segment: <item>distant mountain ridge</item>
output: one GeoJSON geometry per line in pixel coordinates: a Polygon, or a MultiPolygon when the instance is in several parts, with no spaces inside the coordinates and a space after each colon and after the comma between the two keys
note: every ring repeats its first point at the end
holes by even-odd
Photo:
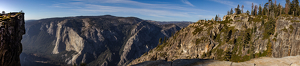
{"type": "Polygon", "coordinates": [[[149,20],[147,21],[152,22],[159,25],[170,24],[174,24],[180,27],[181,28],[187,27],[188,25],[193,23],[195,22],[187,21],[153,21],[149,20]]]}
{"type": "Polygon", "coordinates": [[[119,17],[108,15],[102,16],[84,16],[70,17],[54,18],[50,18],[38,20],[33,20],[26,22],[25,26],[26,30],[26,33],[23,37],[22,44],[23,42],[23,52],[20,57],[21,57],[21,63],[23,66],[42,65],[47,65],[51,66],[56,65],[70,65],[84,63],[88,65],[95,66],[106,66],[125,65],[134,59],[140,56],[151,49],[157,46],[159,38],[169,37],[181,28],[173,24],[167,24],[161,25],[134,17],[119,17]]]}

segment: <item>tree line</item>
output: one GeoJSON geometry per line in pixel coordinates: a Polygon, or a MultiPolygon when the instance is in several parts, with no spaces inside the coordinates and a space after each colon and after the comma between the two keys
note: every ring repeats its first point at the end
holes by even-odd
{"type": "MultiPolygon", "coordinates": [[[[286,0],[285,7],[283,7],[280,3],[278,4],[277,5],[276,0],[273,3],[273,0],[268,0],[268,2],[262,5],[254,5],[252,2],[251,11],[246,10],[248,11],[245,12],[250,15],[266,15],[270,17],[274,17],[273,18],[278,16],[282,14],[292,15],[295,16],[299,16],[300,14],[299,0],[295,0],[289,1],[291,0],[286,0]]],[[[227,15],[236,14],[240,14],[244,12],[243,10],[244,6],[243,4],[240,10],[240,5],[238,5],[237,8],[232,9],[229,11],[227,11],[227,15]]]]}

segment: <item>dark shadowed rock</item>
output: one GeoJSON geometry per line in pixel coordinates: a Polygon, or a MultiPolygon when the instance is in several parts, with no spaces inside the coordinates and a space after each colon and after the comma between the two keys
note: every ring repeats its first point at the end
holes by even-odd
{"type": "Polygon", "coordinates": [[[0,45],[1,43],[0,50],[0,66],[20,66],[20,59],[19,57],[22,51],[22,46],[21,42],[22,38],[22,35],[25,34],[24,19],[24,13],[10,13],[6,14],[1,14],[0,23],[1,24],[0,29],[0,45]]]}

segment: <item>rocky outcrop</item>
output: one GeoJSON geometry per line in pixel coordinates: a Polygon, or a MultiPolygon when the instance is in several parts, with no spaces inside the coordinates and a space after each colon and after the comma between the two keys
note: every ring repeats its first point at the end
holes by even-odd
{"type": "Polygon", "coordinates": [[[22,35],[25,34],[25,30],[24,23],[25,25],[24,18],[24,13],[20,13],[22,12],[18,13],[14,13],[2,14],[0,16],[1,17],[0,20],[1,25],[0,26],[0,45],[1,43],[0,50],[0,66],[20,66],[20,59],[19,57],[22,51],[22,46],[21,42],[22,38],[22,35]]]}
{"type": "Polygon", "coordinates": [[[157,46],[159,38],[170,37],[172,33],[174,33],[182,28],[172,24],[164,25],[160,25],[154,24],[138,18],[132,17],[118,17],[107,15],[103,16],[80,16],[76,17],[54,18],[45,19],[29,22],[27,22],[26,26],[27,34],[24,35],[24,40],[21,42],[25,45],[24,48],[24,56],[22,56],[22,63],[32,63],[43,62],[46,66],[46,64],[53,65],[70,65],[84,63],[88,65],[95,66],[108,66],[125,65],[134,59],[140,56],[151,49],[157,46]],[[33,58],[41,58],[39,59],[26,59],[25,56],[36,56],[33,58]]]}
{"type": "Polygon", "coordinates": [[[298,35],[299,33],[298,29],[300,25],[300,21],[299,17],[296,17],[288,15],[283,15],[279,16],[275,19],[270,18],[266,16],[252,16],[245,14],[234,15],[236,14],[224,16],[223,21],[210,21],[200,20],[179,31],[167,41],[163,44],[146,53],[139,58],[132,61],[129,65],[140,63],[145,61],[164,60],[169,61],[173,61],[179,59],[206,59],[223,60],[237,62],[241,62],[249,60],[255,58],[268,56],[269,57],[279,58],[289,56],[293,56],[300,55],[299,48],[300,47],[298,35]]]}

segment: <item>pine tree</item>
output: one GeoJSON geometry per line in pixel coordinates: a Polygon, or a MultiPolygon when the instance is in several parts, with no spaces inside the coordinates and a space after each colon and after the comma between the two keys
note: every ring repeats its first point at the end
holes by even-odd
{"type": "Polygon", "coordinates": [[[254,10],[254,15],[257,15],[257,9],[258,9],[257,5],[255,5],[254,10]]]}
{"type": "Polygon", "coordinates": [[[221,21],[221,19],[218,13],[218,21],[221,21]]]}
{"type": "Polygon", "coordinates": [[[258,10],[258,15],[263,15],[262,12],[262,8],[260,4],[259,6],[259,10],[258,8],[259,12],[258,10]]]}
{"type": "Polygon", "coordinates": [[[159,38],[159,44],[158,45],[162,44],[162,38],[159,38]]]}
{"type": "Polygon", "coordinates": [[[247,10],[246,14],[247,13],[249,16],[250,12],[247,10]]]}
{"type": "Polygon", "coordinates": [[[251,8],[253,11],[254,6],[253,2],[251,8]]]}
{"type": "Polygon", "coordinates": [[[292,15],[296,15],[294,14],[295,10],[294,7],[295,9],[295,1],[293,0],[290,5],[290,14],[292,15]]]}
{"type": "Polygon", "coordinates": [[[285,9],[282,5],[281,14],[285,14],[285,9]]]}
{"type": "Polygon", "coordinates": [[[263,8],[263,15],[267,15],[268,10],[266,6],[263,8]]]}
{"type": "Polygon", "coordinates": [[[269,18],[274,19],[275,17],[275,6],[273,2],[271,1],[273,0],[269,0],[269,4],[268,5],[269,9],[268,12],[269,10],[268,14],[269,18]]]}
{"type": "Polygon", "coordinates": [[[275,0],[274,3],[273,8],[275,16],[276,18],[279,12],[279,9],[277,5],[277,1],[275,0]]]}
{"type": "Polygon", "coordinates": [[[240,14],[241,12],[240,13],[239,4],[236,9],[235,7],[235,10],[236,14],[240,14]]]}
{"type": "Polygon", "coordinates": [[[282,11],[282,7],[279,2],[278,7],[278,12],[277,16],[281,15],[282,11]]]}
{"type": "Polygon", "coordinates": [[[254,4],[252,2],[251,11],[251,15],[254,15],[254,4]]]}
{"type": "Polygon", "coordinates": [[[242,7],[242,12],[240,13],[244,13],[243,12],[244,5],[242,5],[241,9],[242,7]]]}
{"type": "Polygon", "coordinates": [[[227,11],[227,15],[230,15],[230,11],[227,11]]]}
{"type": "Polygon", "coordinates": [[[218,16],[216,14],[215,19],[216,22],[218,20],[218,16]]]}
{"type": "Polygon", "coordinates": [[[233,9],[231,7],[230,14],[233,14],[233,9]]]}
{"type": "Polygon", "coordinates": [[[292,3],[292,12],[294,16],[298,16],[299,1],[297,0],[293,0],[292,3]]]}
{"type": "Polygon", "coordinates": [[[289,14],[290,6],[289,7],[290,3],[290,0],[286,0],[285,9],[285,14],[289,14]]]}
{"type": "Polygon", "coordinates": [[[264,8],[264,13],[263,11],[264,15],[270,16],[269,15],[269,11],[270,7],[269,3],[265,3],[264,8]]]}

